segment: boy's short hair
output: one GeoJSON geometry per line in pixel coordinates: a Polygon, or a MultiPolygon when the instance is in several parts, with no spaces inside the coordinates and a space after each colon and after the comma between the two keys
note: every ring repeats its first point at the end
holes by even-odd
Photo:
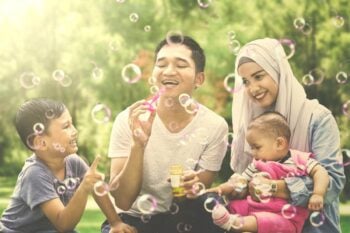
{"type": "Polygon", "coordinates": [[[27,143],[32,143],[34,137],[30,137],[38,134],[38,132],[34,129],[36,125],[40,124],[39,128],[43,127],[43,131],[39,133],[40,134],[44,133],[48,133],[48,129],[51,121],[53,119],[59,118],[66,109],[65,105],[61,102],[50,99],[44,98],[39,98],[33,99],[27,101],[20,106],[17,112],[14,120],[14,124],[16,128],[17,132],[25,146],[29,149],[33,151],[34,149],[27,143]]]}
{"type": "Polygon", "coordinates": [[[286,138],[289,143],[289,141],[291,136],[291,132],[287,121],[285,117],[280,113],[276,111],[267,111],[256,117],[251,121],[247,128],[247,130],[252,129],[256,129],[260,130],[269,135],[276,138],[278,137],[282,137],[286,138]]]}
{"type": "MultiPolygon", "coordinates": [[[[171,35],[169,39],[174,43],[180,43],[184,45],[190,49],[192,53],[191,56],[194,61],[196,69],[196,73],[203,72],[204,72],[205,67],[206,59],[204,52],[200,45],[192,38],[188,36],[184,36],[175,34],[177,35],[171,35]]],[[[158,53],[161,49],[164,46],[168,44],[169,44],[166,37],[158,44],[155,50],[155,60],[156,58],[158,53]]]]}

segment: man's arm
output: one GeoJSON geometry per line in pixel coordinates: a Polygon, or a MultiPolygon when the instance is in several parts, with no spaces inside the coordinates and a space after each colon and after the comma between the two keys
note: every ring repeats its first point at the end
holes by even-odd
{"type": "Polygon", "coordinates": [[[96,202],[97,203],[109,222],[111,227],[111,232],[125,232],[123,231],[135,233],[138,231],[135,228],[124,223],[122,221],[116,211],[110,199],[109,195],[99,196],[98,196],[94,194],[93,196],[96,202]]]}
{"type": "Polygon", "coordinates": [[[118,189],[110,191],[112,196],[113,196],[116,206],[124,210],[128,210],[132,205],[136,199],[140,191],[142,183],[143,165],[143,160],[144,146],[136,144],[132,146],[130,156],[127,158],[113,158],[111,162],[111,179],[115,182],[119,182],[118,189]]]}

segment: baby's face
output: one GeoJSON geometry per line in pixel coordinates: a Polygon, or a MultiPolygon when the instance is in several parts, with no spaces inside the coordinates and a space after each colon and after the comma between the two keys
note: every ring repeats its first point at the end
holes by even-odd
{"type": "Polygon", "coordinates": [[[49,126],[47,135],[44,137],[48,147],[48,150],[52,151],[52,154],[63,155],[67,155],[76,153],[78,149],[77,141],[78,133],[72,122],[71,116],[68,110],[66,109],[59,118],[52,119],[49,126]]]}
{"type": "Polygon", "coordinates": [[[270,134],[264,133],[258,130],[250,129],[247,132],[246,139],[251,148],[252,155],[255,159],[259,160],[268,161],[276,161],[280,159],[281,159],[277,150],[277,143],[276,138],[273,138],[270,134]]]}

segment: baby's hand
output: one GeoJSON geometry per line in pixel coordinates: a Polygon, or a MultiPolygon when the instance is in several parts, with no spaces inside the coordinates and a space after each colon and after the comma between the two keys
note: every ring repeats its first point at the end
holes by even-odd
{"type": "Polygon", "coordinates": [[[310,197],[308,206],[309,210],[316,211],[318,211],[322,209],[323,208],[323,204],[324,200],[323,201],[323,196],[318,194],[314,194],[310,197]]]}

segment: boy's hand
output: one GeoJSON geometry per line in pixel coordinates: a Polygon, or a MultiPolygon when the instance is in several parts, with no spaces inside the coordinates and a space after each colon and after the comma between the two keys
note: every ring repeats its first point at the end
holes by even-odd
{"type": "Polygon", "coordinates": [[[137,229],[133,227],[122,222],[118,222],[116,223],[112,225],[111,224],[111,228],[109,232],[110,233],[136,233],[138,232],[137,229]]]}
{"type": "Polygon", "coordinates": [[[93,189],[94,184],[99,181],[104,179],[103,174],[97,172],[97,167],[100,160],[100,156],[96,156],[95,160],[93,162],[88,170],[84,176],[83,180],[81,184],[82,188],[88,193],[90,193],[93,189]]]}
{"type": "Polygon", "coordinates": [[[309,210],[316,211],[318,211],[322,209],[323,208],[323,204],[324,200],[323,201],[323,196],[318,194],[314,194],[310,197],[308,206],[309,210]]]}

